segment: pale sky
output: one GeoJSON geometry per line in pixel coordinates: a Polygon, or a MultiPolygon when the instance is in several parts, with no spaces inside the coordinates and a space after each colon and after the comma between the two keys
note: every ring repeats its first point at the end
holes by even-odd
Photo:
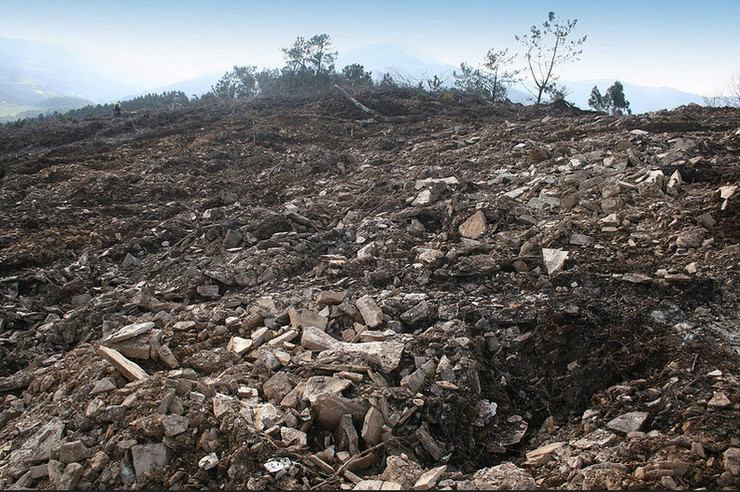
{"type": "Polygon", "coordinates": [[[211,72],[226,71],[234,65],[283,66],[280,47],[290,46],[296,37],[327,33],[340,53],[379,43],[393,43],[414,48],[439,61],[457,66],[461,62],[479,63],[489,48],[521,50],[513,35],[528,33],[531,24],[541,25],[551,9],[562,19],[579,19],[574,35],[588,35],[580,61],[562,67],[561,80],[617,79],[641,85],[672,88],[710,96],[740,70],[740,0],[643,0],[563,1],[433,0],[317,0],[312,2],[292,0],[178,0],[3,0],[0,18],[0,36],[51,43],[73,51],[89,61],[114,67],[134,79],[161,86],[211,72]]]}

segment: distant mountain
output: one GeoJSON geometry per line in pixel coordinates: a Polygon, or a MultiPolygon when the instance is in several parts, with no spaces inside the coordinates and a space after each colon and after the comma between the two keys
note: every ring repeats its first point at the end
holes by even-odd
{"type": "MultiPolygon", "coordinates": [[[[656,111],[663,109],[673,109],[679,106],[691,103],[703,105],[703,97],[697,94],[686,93],[675,89],[662,87],[657,88],[633,84],[625,81],[621,81],[623,85],[626,98],[630,103],[630,108],[633,113],[640,113],[656,111]]],[[[597,80],[574,81],[562,81],[561,83],[570,91],[566,99],[582,109],[589,109],[588,102],[592,88],[596,85],[602,94],[616,81],[612,79],[595,79],[597,80]]]]}
{"type": "Polygon", "coordinates": [[[418,81],[424,81],[436,75],[449,84],[453,84],[452,73],[457,67],[436,60],[429,56],[409,48],[402,49],[392,44],[375,44],[340,54],[336,62],[337,71],[349,64],[356,63],[363,65],[366,71],[372,71],[374,80],[380,80],[385,73],[389,73],[395,78],[412,83],[418,83],[418,81]]]}
{"type": "MultiPolygon", "coordinates": [[[[126,81],[122,75],[86,62],[73,53],[49,44],[0,37],[0,116],[16,115],[25,111],[34,116],[41,112],[63,111],[92,102],[101,103],[132,98],[142,94],[178,90],[183,92],[189,97],[206,93],[230,67],[220,72],[206,73],[195,78],[155,88],[148,88],[144,84],[126,81]],[[57,99],[58,105],[50,104],[48,100],[59,97],[79,99],[57,99]]],[[[454,86],[453,72],[460,67],[445,63],[415,49],[388,44],[377,44],[341,53],[336,62],[337,71],[349,64],[358,63],[372,73],[375,80],[380,80],[384,73],[390,73],[398,82],[416,85],[437,75],[446,87],[454,86]]],[[[622,81],[626,97],[634,114],[671,108],[690,103],[703,104],[702,96],[672,89],[641,86],[622,81]]],[[[597,85],[603,94],[614,80],[600,79],[581,81],[561,81],[570,92],[565,98],[583,109],[588,109],[588,99],[593,86],[597,85]]],[[[519,84],[508,89],[508,97],[514,102],[529,104],[534,100],[523,85],[519,84]]],[[[475,60],[468,60],[473,65],[477,64],[475,60]]]]}
{"type": "Polygon", "coordinates": [[[46,99],[56,97],[76,97],[98,102],[110,101],[124,94],[140,90],[140,85],[124,82],[120,75],[86,62],[73,53],[50,44],[0,37],[0,104],[38,107],[40,102],[46,99]]]}
{"type": "Polygon", "coordinates": [[[194,94],[200,97],[211,89],[224,74],[232,68],[229,68],[222,71],[203,74],[195,78],[178,82],[164,86],[159,87],[147,92],[159,93],[167,91],[181,91],[189,98],[194,94]]]}

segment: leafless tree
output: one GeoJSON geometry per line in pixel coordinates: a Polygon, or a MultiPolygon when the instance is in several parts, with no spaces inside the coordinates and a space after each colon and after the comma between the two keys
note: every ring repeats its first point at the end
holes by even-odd
{"type": "Polygon", "coordinates": [[[516,40],[523,44],[526,49],[525,56],[530,74],[537,90],[536,103],[540,104],[543,94],[555,90],[555,83],[559,76],[555,72],[558,65],[578,59],[582,51],[580,47],[586,41],[586,36],[575,39],[569,39],[578,19],[567,20],[563,23],[557,20],[553,11],[548,13],[548,20],[543,23],[541,29],[534,25],[530,28],[530,33],[522,36],[515,36],[516,40]]]}

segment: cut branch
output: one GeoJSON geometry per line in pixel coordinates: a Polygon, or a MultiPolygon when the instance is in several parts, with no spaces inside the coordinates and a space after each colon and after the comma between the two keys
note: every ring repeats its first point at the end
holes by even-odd
{"type": "Polygon", "coordinates": [[[359,109],[365,112],[382,121],[387,121],[387,118],[376,111],[364,105],[358,101],[343,89],[335,84],[334,87],[346,98],[351,102],[359,109]]]}

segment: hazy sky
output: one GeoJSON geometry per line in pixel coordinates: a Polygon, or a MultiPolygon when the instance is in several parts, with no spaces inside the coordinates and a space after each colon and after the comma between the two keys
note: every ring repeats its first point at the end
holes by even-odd
{"type": "Polygon", "coordinates": [[[519,49],[513,35],[527,33],[531,25],[543,23],[551,9],[561,18],[578,19],[575,34],[588,35],[581,60],[562,69],[562,80],[617,79],[643,85],[670,87],[709,96],[740,69],[740,0],[604,0],[600,1],[452,0],[319,0],[309,1],[285,0],[258,1],[246,0],[3,0],[0,18],[0,36],[48,42],[74,51],[90,61],[111,65],[140,80],[160,86],[209,72],[229,70],[234,65],[282,66],[283,60],[278,47],[290,45],[299,36],[328,33],[340,53],[378,43],[395,43],[422,51],[438,61],[458,65],[462,60],[478,64],[490,47],[519,49]]]}

